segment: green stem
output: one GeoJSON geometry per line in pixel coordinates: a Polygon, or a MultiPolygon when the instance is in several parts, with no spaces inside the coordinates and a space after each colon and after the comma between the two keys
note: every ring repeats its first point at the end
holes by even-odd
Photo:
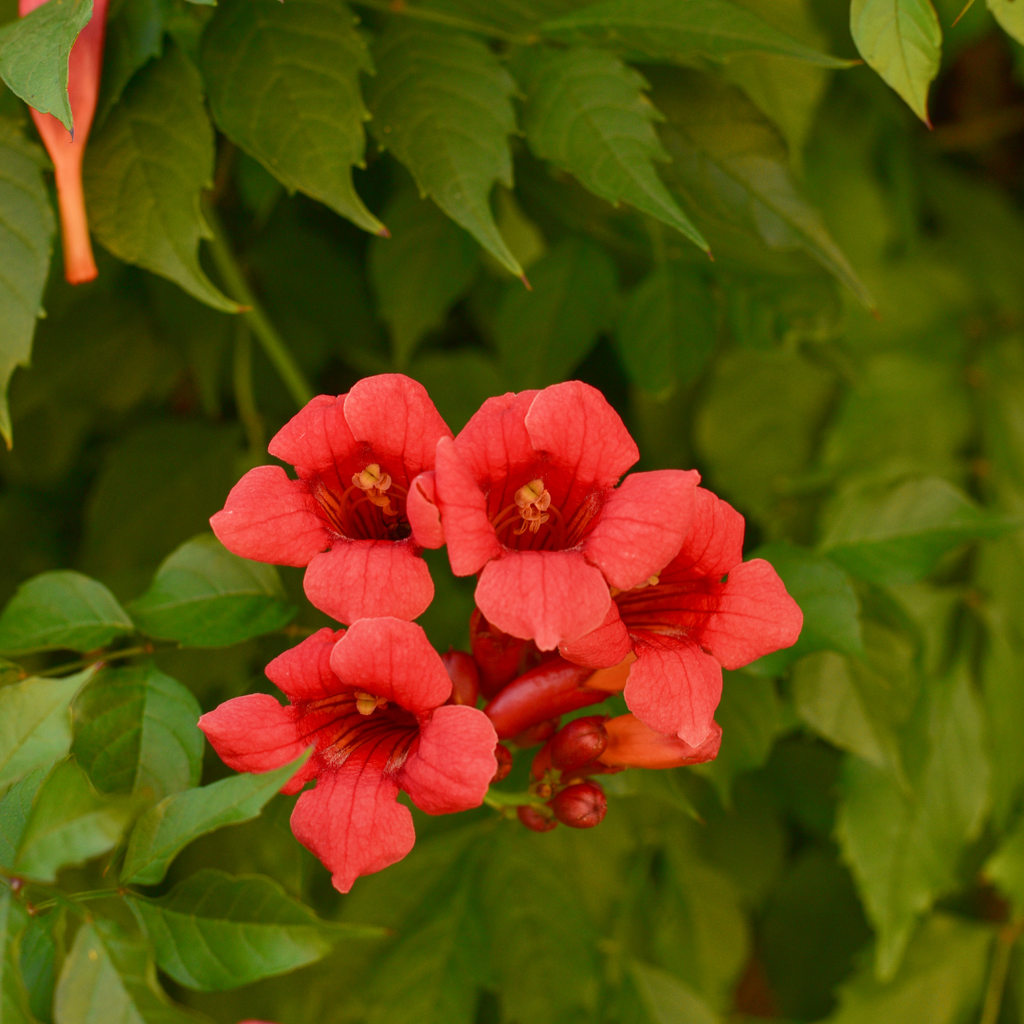
{"type": "Polygon", "coordinates": [[[538,796],[526,792],[518,793],[513,793],[497,790],[489,790],[485,795],[483,803],[488,806],[500,810],[527,805],[537,807],[545,807],[545,801],[538,796]]]}
{"type": "Polygon", "coordinates": [[[251,360],[251,333],[248,323],[240,317],[237,322],[234,351],[233,372],[233,383],[237,412],[246,434],[250,449],[254,452],[262,452],[266,444],[263,427],[256,404],[253,390],[251,360]]]}
{"type": "Polygon", "coordinates": [[[1024,918],[1006,924],[1000,931],[993,956],[983,1009],[979,1024],[997,1024],[1000,1013],[1013,947],[1024,928],[1024,918]]]}
{"type": "Polygon", "coordinates": [[[358,5],[390,14],[408,17],[412,19],[446,26],[502,40],[513,44],[528,45],[536,44],[539,37],[535,35],[522,35],[506,32],[498,28],[443,12],[410,5],[403,0],[354,0],[358,5]]]}
{"type": "Polygon", "coordinates": [[[66,904],[72,906],[83,903],[98,900],[120,897],[125,894],[120,890],[114,889],[106,889],[67,894],[61,894],[51,890],[53,896],[49,899],[33,905],[36,911],[46,910],[59,904],[66,904]]]}
{"type": "Polygon", "coordinates": [[[214,207],[207,201],[204,205],[204,213],[214,235],[209,243],[211,254],[226,291],[245,308],[242,314],[297,405],[303,407],[313,398],[314,393],[304,374],[275,328],[266,315],[249,286],[233,252],[224,228],[214,207]]]}
{"type": "Polygon", "coordinates": [[[97,656],[80,659],[34,673],[34,675],[41,677],[58,676],[67,672],[85,668],[103,662],[119,660],[141,654],[151,654],[155,649],[153,644],[148,643],[143,645],[103,653],[97,656]]]}

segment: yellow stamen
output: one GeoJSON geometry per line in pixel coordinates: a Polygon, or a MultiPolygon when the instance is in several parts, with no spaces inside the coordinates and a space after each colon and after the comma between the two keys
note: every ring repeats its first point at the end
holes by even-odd
{"type": "Polygon", "coordinates": [[[533,533],[537,533],[542,525],[551,518],[545,512],[551,505],[551,494],[545,489],[543,479],[534,479],[519,489],[514,496],[515,503],[519,510],[522,521],[517,528],[513,531],[516,536],[521,535],[528,529],[533,533]]]}
{"type": "Polygon", "coordinates": [[[364,491],[368,500],[374,505],[381,508],[385,515],[396,515],[390,504],[390,498],[386,493],[392,484],[392,479],[388,473],[382,472],[379,464],[370,464],[358,473],[352,476],[352,482],[355,487],[364,491]]]}
{"type": "Polygon", "coordinates": [[[359,713],[364,716],[369,716],[379,707],[385,707],[388,699],[362,691],[354,691],[356,708],[359,713]]]}

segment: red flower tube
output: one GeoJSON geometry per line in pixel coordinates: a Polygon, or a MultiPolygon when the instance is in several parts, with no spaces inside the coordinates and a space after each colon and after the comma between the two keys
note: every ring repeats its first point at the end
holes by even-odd
{"type": "Polygon", "coordinates": [[[453,687],[441,660],[418,625],[393,618],[360,619],[346,632],[323,629],[269,663],[266,674],[291,701],[283,706],[268,694],[253,694],[231,699],[200,719],[199,725],[224,762],[238,771],[265,772],[288,763],[313,744],[315,752],[282,791],[293,794],[315,777],[317,787],[300,795],[291,818],[293,833],[332,872],[335,888],[347,893],[358,876],[379,871],[407,855],[415,841],[410,810],[395,801],[400,789],[406,791],[417,806],[431,815],[479,807],[497,768],[495,730],[482,712],[466,705],[446,704],[453,687]]]}
{"type": "Polygon", "coordinates": [[[305,593],[316,607],[343,623],[381,615],[413,620],[425,610],[434,596],[433,584],[407,516],[410,483],[416,475],[433,466],[437,441],[452,435],[421,384],[401,374],[384,374],[361,379],[346,395],[314,397],[270,442],[269,453],[294,466],[299,479],[290,479],[279,466],[261,466],[249,471],[229,493],[224,509],[211,518],[211,526],[223,545],[236,554],[253,560],[307,568],[304,580],[305,593]]]}
{"type": "MultiPolygon", "coordinates": [[[[107,0],[94,0],[91,19],[79,35],[70,53],[68,76],[68,90],[74,128],[73,137],[55,117],[30,108],[33,119],[54,165],[59,204],[66,279],[73,285],[93,280],[98,273],[92,252],[82,182],[82,161],[98,100],[106,28],[107,0]]],[[[24,17],[47,0],[19,0],[19,15],[24,17]]]]}
{"type": "Polygon", "coordinates": [[[651,729],[632,714],[614,717],[604,724],[609,743],[598,759],[599,764],[614,768],[635,767],[651,769],[665,769],[707,762],[717,757],[722,739],[722,729],[714,721],[703,742],[694,746],[674,736],[659,733],[651,729]]]}

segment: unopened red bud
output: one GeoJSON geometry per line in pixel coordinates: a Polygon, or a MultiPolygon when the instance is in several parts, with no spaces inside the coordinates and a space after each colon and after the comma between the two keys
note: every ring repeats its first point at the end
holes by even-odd
{"type": "Polygon", "coordinates": [[[441,656],[452,683],[452,692],[448,703],[475,707],[479,693],[479,669],[472,656],[464,652],[452,649],[441,656]]]}
{"type": "Polygon", "coordinates": [[[503,686],[522,673],[525,669],[524,661],[533,645],[528,641],[510,636],[488,622],[478,609],[474,609],[470,622],[470,637],[472,653],[479,667],[481,692],[489,699],[497,694],[503,686]]]}
{"type": "Polygon", "coordinates": [[[512,738],[512,742],[521,748],[528,748],[547,741],[554,735],[558,728],[559,720],[555,718],[540,722],[526,729],[512,738]]]}
{"type": "Polygon", "coordinates": [[[494,753],[497,760],[497,770],[491,781],[492,784],[502,781],[509,775],[513,765],[513,757],[511,752],[508,748],[501,744],[497,744],[494,753]]]}
{"type": "Polygon", "coordinates": [[[564,824],[576,828],[591,828],[599,824],[604,819],[607,808],[607,801],[603,789],[593,782],[582,782],[570,786],[558,793],[550,803],[556,818],[564,824]]]}
{"type": "Polygon", "coordinates": [[[550,741],[550,756],[552,766],[565,771],[571,771],[599,758],[608,744],[608,736],[604,726],[605,716],[587,716],[571,721],[556,733],[550,741]]]}
{"type": "Polygon", "coordinates": [[[539,809],[529,805],[524,805],[517,808],[517,815],[521,823],[531,830],[538,832],[546,832],[555,828],[558,823],[554,818],[544,814],[539,809]]]}

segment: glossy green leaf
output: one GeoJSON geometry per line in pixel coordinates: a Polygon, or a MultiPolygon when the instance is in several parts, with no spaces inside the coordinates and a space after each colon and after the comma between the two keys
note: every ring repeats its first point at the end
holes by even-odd
{"type": "Polygon", "coordinates": [[[701,997],[675,976],[657,967],[634,959],[630,964],[630,973],[638,995],[652,1024],[674,1024],[685,1021],[689,1024],[717,1024],[719,1018],[701,997]]]}
{"type": "Polygon", "coordinates": [[[827,518],[821,549],[855,576],[881,585],[912,582],[928,575],[946,552],[970,540],[998,536],[1020,525],[1018,521],[986,512],[955,487],[940,478],[909,479],[891,488],[855,490],[839,496],[834,503],[827,518]]]}
{"type": "Polygon", "coordinates": [[[53,649],[65,649],[84,652],[104,647],[117,637],[134,631],[132,620],[105,586],[83,574],[68,569],[41,574],[23,584],[0,615],[0,650],[7,654],[20,654],[53,649]]]}
{"type": "Polygon", "coordinates": [[[736,53],[756,52],[776,54],[828,67],[848,67],[848,62],[831,57],[800,43],[730,0],[689,0],[684,5],[670,0],[602,0],[544,24],[541,31],[550,38],[566,42],[587,42],[620,48],[639,60],[686,62],[698,56],[721,59],[736,53]]]}
{"type": "Polygon", "coordinates": [[[245,774],[230,777],[210,785],[167,797],[141,817],[132,831],[121,872],[121,880],[127,884],[156,884],[162,880],[172,860],[187,845],[200,836],[228,825],[247,821],[258,816],[264,806],[305,761],[304,757],[275,771],[259,775],[245,774]]]}
{"type": "Polygon", "coordinates": [[[287,601],[276,567],[241,558],[227,551],[212,534],[204,534],[186,542],[165,559],[146,593],[129,605],[140,630],[152,636],[175,641],[184,646],[197,647],[228,646],[282,628],[293,616],[296,610],[287,601]]]}
{"type": "Polygon", "coordinates": [[[167,278],[204,303],[226,312],[237,312],[238,306],[213,286],[198,260],[199,241],[211,236],[200,209],[200,192],[212,185],[214,137],[203,103],[203,84],[195,67],[180,50],[170,45],[162,57],[146,66],[126,88],[120,102],[90,140],[83,172],[91,228],[103,245],[119,258],[167,278]]]}
{"type": "Polygon", "coordinates": [[[203,38],[202,65],[214,118],[219,128],[242,149],[261,162],[288,190],[306,193],[369,232],[380,233],[384,228],[357,195],[352,178],[352,166],[363,166],[365,139],[363,124],[368,117],[360,92],[360,73],[372,73],[373,65],[363,37],[356,31],[353,13],[339,0],[299,0],[285,5],[273,0],[230,0],[220,5],[203,38]]]}
{"type": "Polygon", "coordinates": [[[36,768],[63,758],[68,752],[71,741],[71,702],[77,692],[91,676],[94,670],[88,669],[80,673],[61,679],[32,678],[0,688],[0,790],[36,768]]]}
{"type": "Polygon", "coordinates": [[[42,152],[26,140],[18,128],[0,117],[0,325],[0,414],[0,434],[9,446],[12,436],[6,388],[16,366],[27,366],[49,266],[55,222],[41,170],[43,162],[42,152]]]}
{"type": "Polygon", "coordinates": [[[382,929],[329,923],[318,918],[313,911],[285,893],[282,887],[271,879],[254,875],[235,877],[216,870],[205,869],[192,874],[159,899],[131,898],[131,905],[150,938],[159,968],[184,986],[201,991],[220,991],[290,971],[323,958],[340,939],[376,937],[384,934],[382,929]]]}
{"type": "Polygon", "coordinates": [[[597,340],[599,333],[610,325],[614,298],[617,289],[615,268],[604,251],[594,244],[581,238],[571,238],[559,244],[531,268],[532,292],[513,282],[507,284],[498,308],[495,326],[495,342],[500,354],[505,378],[514,389],[542,387],[565,378],[585,357],[597,340]]]}
{"type": "Polygon", "coordinates": [[[158,985],[155,969],[142,936],[128,934],[112,920],[98,918],[81,926],[61,971],[55,995],[54,1012],[55,1024],[97,1024],[101,1021],[115,1021],[127,1024],[200,1024],[208,1019],[171,1003],[158,985]]]}
{"type": "Polygon", "coordinates": [[[655,171],[653,162],[669,160],[651,125],[661,117],[644,93],[648,83],[636,71],[608,52],[583,47],[561,51],[538,49],[529,50],[515,66],[526,97],[524,105],[524,128],[530,147],[537,156],[574,175],[587,189],[617,206],[622,201],[681,232],[702,249],[709,249],[706,240],[681,210],[655,171]]]}
{"type": "Polygon", "coordinates": [[[61,0],[42,4],[23,18],[19,18],[0,28],[0,76],[10,89],[28,104],[41,112],[53,114],[70,132],[73,127],[68,91],[69,57],[76,38],[92,17],[92,0],[61,0]]]}
{"type": "Polygon", "coordinates": [[[378,298],[380,314],[389,327],[396,366],[404,367],[417,346],[427,333],[441,326],[452,305],[466,291],[476,275],[480,264],[479,249],[472,238],[432,203],[420,199],[412,189],[399,192],[386,209],[384,215],[391,233],[391,239],[373,239],[369,254],[370,278],[378,298]]]}
{"type": "Polygon", "coordinates": [[[83,770],[72,758],[58,764],[49,774],[36,795],[24,829],[15,862],[16,871],[25,877],[45,882],[55,881],[58,870],[66,866],[80,864],[111,850],[120,839],[132,815],[132,802],[123,798],[105,797],[94,790],[83,770]]]}
{"type": "Polygon", "coordinates": [[[850,26],[852,37],[862,57],[906,102],[918,117],[930,126],[927,108],[928,89],[939,70],[941,58],[942,31],[938,17],[930,0],[852,0],[850,10],[850,26]]]}
{"type": "Polygon", "coordinates": [[[74,704],[75,734],[72,751],[96,788],[105,793],[143,793],[158,800],[198,784],[202,767],[203,737],[196,725],[202,710],[189,690],[150,663],[131,667],[105,669],[98,673],[78,696],[74,704]]]}
{"type": "Polygon", "coordinates": [[[512,163],[508,137],[517,128],[511,98],[516,86],[506,69],[482,41],[449,29],[394,18],[374,48],[377,75],[367,87],[372,133],[381,147],[389,150],[411,172],[422,195],[431,197],[447,215],[464,228],[511,273],[521,277],[523,270],[497,229],[489,198],[496,180],[512,187],[512,163]]]}
{"type": "Polygon", "coordinates": [[[859,603],[848,576],[833,562],[810,550],[785,542],[776,542],[757,549],[751,557],[764,558],[773,566],[804,615],[803,627],[797,643],[790,648],[762,657],[750,667],[752,671],[765,674],[777,674],[790,664],[807,654],[825,650],[832,650],[855,656],[863,655],[864,651],[861,627],[858,617],[859,603]]]}

